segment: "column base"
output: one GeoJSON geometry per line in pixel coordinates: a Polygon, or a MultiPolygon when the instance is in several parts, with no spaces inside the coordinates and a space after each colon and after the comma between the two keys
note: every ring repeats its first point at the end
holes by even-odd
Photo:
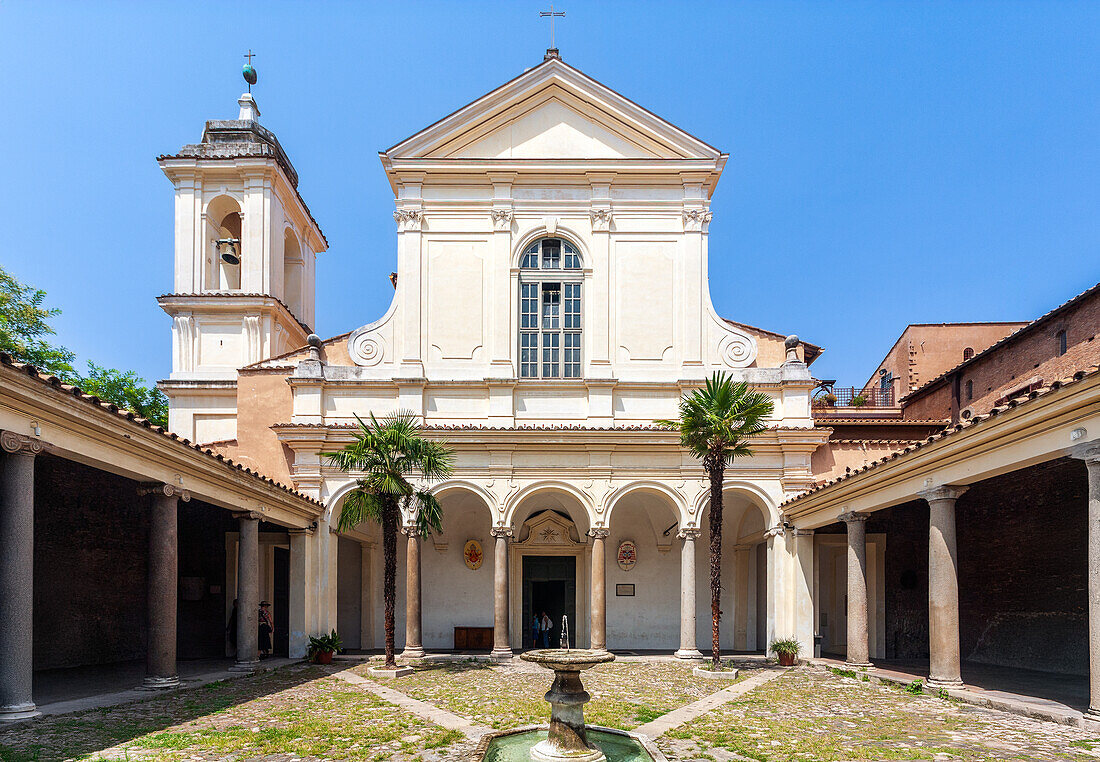
{"type": "Polygon", "coordinates": [[[23,704],[9,705],[0,707],[0,722],[8,722],[32,718],[41,715],[41,712],[37,710],[35,703],[28,702],[23,704]]]}
{"type": "Polygon", "coordinates": [[[494,648],[490,654],[490,658],[494,660],[509,660],[515,657],[510,647],[507,648],[494,648]]]}
{"type": "Polygon", "coordinates": [[[1091,707],[1084,713],[1083,717],[1087,720],[1094,722],[1100,722],[1100,708],[1093,708],[1091,707]]]}
{"type": "Polygon", "coordinates": [[[237,661],[230,667],[228,671],[238,673],[252,673],[258,670],[260,663],[258,659],[253,661],[237,661]]]}
{"type": "Polygon", "coordinates": [[[940,679],[929,676],[925,682],[925,686],[932,688],[961,688],[964,684],[961,679],[940,679]]]}
{"type": "Polygon", "coordinates": [[[425,651],[422,646],[411,646],[404,649],[399,656],[401,659],[421,659],[425,657],[425,651]]]}
{"type": "Polygon", "coordinates": [[[869,661],[863,662],[857,662],[845,661],[844,666],[851,669],[865,669],[872,668],[873,664],[869,661]]]}
{"type": "Polygon", "coordinates": [[[146,676],[143,680],[141,688],[148,690],[159,690],[176,688],[180,686],[179,675],[173,675],[165,677],[151,676],[146,676]]]}
{"type": "Polygon", "coordinates": [[[680,649],[675,652],[674,656],[679,659],[683,659],[687,660],[692,659],[703,659],[704,657],[702,653],[697,649],[680,649]]]}

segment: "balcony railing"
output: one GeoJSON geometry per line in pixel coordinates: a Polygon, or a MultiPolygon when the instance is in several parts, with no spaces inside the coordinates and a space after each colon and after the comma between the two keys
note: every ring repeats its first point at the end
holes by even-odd
{"type": "Polygon", "coordinates": [[[865,388],[826,386],[814,394],[813,405],[815,409],[826,409],[840,407],[869,408],[886,408],[895,406],[894,392],[892,388],[883,388],[878,386],[865,388]]]}

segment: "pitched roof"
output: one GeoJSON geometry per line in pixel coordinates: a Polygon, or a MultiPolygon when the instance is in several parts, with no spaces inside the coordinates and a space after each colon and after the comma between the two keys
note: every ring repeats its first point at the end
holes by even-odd
{"type": "Polygon", "coordinates": [[[69,395],[98,409],[128,422],[136,427],[147,429],[164,437],[166,445],[185,448],[196,451],[231,468],[284,491],[311,504],[323,507],[323,503],[290,487],[215,452],[208,447],[196,444],[169,431],[132,411],[84,392],[78,387],[66,383],[55,376],[42,373],[34,366],[16,361],[13,357],[6,353],[0,352],[0,364],[17,370],[53,389],[56,393],[69,395]]]}
{"type": "Polygon", "coordinates": [[[973,416],[930,436],[923,441],[915,442],[855,469],[851,469],[844,475],[825,482],[784,501],[780,507],[793,504],[809,496],[829,489],[858,475],[895,460],[909,456],[922,448],[946,438],[958,435],[995,418],[1004,412],[1014,409],[1067,386],[1077,383],[1100,372],[1100,366],[1092,366],[1087,369],[1078,371],[1070,377],[1056,381],[1028,393],[1017,396],[1000,406],[994,408],[987,414],[973,416]]]}
{"type": "Polygon", "coordinates": [[[899,403],[904,404],[923,395],[942,384],[948,378],[960,370],[973,364],[1005,345],[1013,342],[1033,332],[1063,312],[1094,293],[1100,289],[1100,282],[1027,324],[990,346],[929,381],[899,400],[899,403]]]}

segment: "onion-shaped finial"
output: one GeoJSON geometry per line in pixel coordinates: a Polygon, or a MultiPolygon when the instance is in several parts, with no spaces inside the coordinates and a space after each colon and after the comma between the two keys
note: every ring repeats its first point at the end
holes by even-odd
{"type": "Polygon", "coordinates": [[[250,60],[255,56],[250,49],[249,51],[245,56],[248,60],[242,70],[242,75],[249,87],[249,93],[251,90],[251,86],[257,83],[257,73],[250,60]]]}

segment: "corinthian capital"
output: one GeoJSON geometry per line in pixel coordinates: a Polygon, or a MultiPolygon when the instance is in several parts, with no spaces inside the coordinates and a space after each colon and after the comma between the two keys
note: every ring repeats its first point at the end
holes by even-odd
{"type": "Polygon", "coordinates": [[[593,209],[591,212],[592,230],[599,232],[605,232],[609,230],[612,218],[612,211],[609,209],[593,209]]]}
{"type": "Polygon", "coordinates": [[[685,232],[706,232],[707,227],[712,219],[712,211],[705,209],[688,209],[683,211],[684,228],[685,232]]]}
{"type": "Polygon", "coordinates": [[[11,453],[19,453],[31,455],[36,455],[42,452],[45,445],[41,440],[14,432],[8,430],[0,431],[0,447],[4,452],[11,453]]]}
{"type": "Polygon", "coordinates": [[[399,232],[406,231],[420,231],[423,219],[423,211],[416,209],[398,209],[393,214],[394,218],[398,225],[399,232]]]}
{"type": "Polygon", "coordinates": [[[504,231],[510,228],[513,215],[512,209],[491,209],[490,214],[493,223],[494,229],[504,231]]]}

